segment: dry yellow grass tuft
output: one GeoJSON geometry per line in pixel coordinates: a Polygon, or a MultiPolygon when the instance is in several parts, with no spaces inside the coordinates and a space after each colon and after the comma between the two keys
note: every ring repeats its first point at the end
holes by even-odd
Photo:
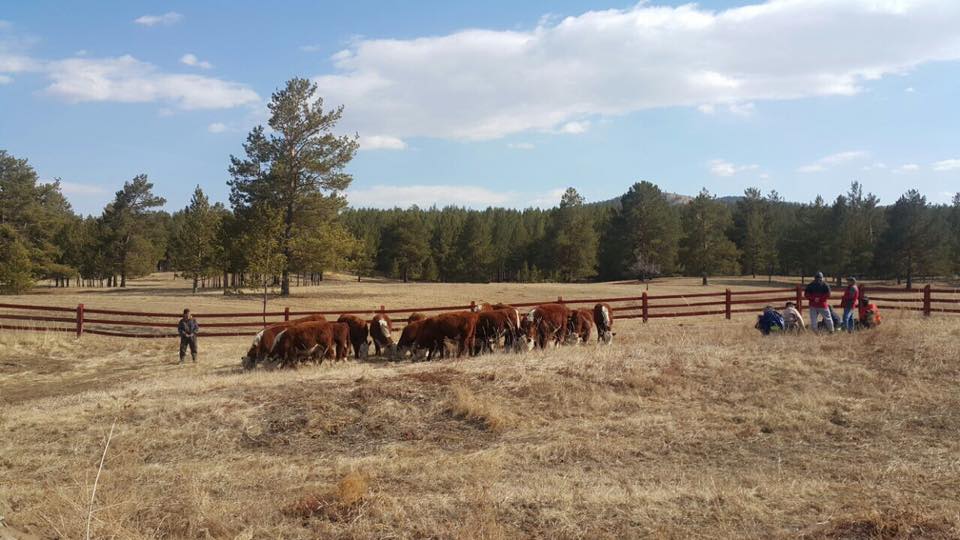
{"type": "Polygon", "coordinates": [[[960,386],[960,318],[890,314],[880,329],[853,335],[760,337],[748,317],[619,324],[615,344],[424,363],[374,361],[330,363],[293,370],[243,372],[238,366],[246,339],[204,340],[199,365],[177,366],[171,343],[0,332],[0,512],[7,529],[44,538],[83,538],[94,483],[112,421],[117,421],[98,484],[91,521],[93,537],[136,538],[316,538],[320,537],[565,538],[960,538],[960,386]]]}

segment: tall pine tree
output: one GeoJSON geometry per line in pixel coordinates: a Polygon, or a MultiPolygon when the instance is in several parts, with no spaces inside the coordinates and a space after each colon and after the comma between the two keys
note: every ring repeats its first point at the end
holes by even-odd
{"type": "Polygon", "coordinates": [[[735,273],[737,269],[737,247],[725,234],[731,223],[730,212],[724,204],[720,202],[705,189],[683,209],[682,220],[683,239],[681,243],[680,256],[686,275],[701,276],[703,285],[707,285],[709,275],[735,273]]]}

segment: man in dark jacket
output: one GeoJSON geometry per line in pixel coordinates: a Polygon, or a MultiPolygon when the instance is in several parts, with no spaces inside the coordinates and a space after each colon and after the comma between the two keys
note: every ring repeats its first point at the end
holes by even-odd
{"type": "Polygon", "coordinates": [[[194,364],[197,359],[197,338],[199,327],[197,321],[193,318],[189,309],[184,309],[182,318],[178,323],[178,333],[180,338],[179,355],[179,364],[183,363],[187,347],[189,346],[194,364]]]}
{"type": "Polygon", "coordinates": [[[828,284],[824,280],[823,272],[817,272],[814,281],[807,285],[804,295],[808,302],[811,322],[810,327],[813,331],[818,332],[818,320],[822,316],[824,320],[826,328],[831,334],[835,331],[834,322],[829,307],[829,301],[831,294],[831,290],[828,284]]]}

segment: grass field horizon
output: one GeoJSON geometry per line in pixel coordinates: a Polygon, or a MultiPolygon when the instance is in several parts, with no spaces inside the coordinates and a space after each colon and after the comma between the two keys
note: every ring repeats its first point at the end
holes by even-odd
{"type": "MultiPolygon", "coordinates": [[[[960,536],[960,464],[959,317],[887,312],[881,329],[852,335],[760,337],[749,315],[618,322],[613,346],[584,345],[521,355],[503,354],[426,363],[332,362],[290,370],[242,372],[238,363],[249,338],[202,339],[200,363],[177,366],[175,342],[0,331],[0,524],[0,533],[71,538],[83,536],[89,517],[94,538],[216,538],[415,537],[470,538],[556,537],[775,538],[955,538],[960,536]],[[114,426],[91,512],[89,500],[108,436],[114,426]]],[[[476,300],[515,301],[640,294],[671,294],[768,288],[767,278],[716,278],[705,288],[694,278],[656,280],[648,284],[407,284],[336,277],[317,287],[295,287],[291,298],[271,298],[269,308],[328,309],[446,305],[476,300]]],[[[183,308],[257,311],[260,298],[208,290],[192,297],[188,282],[161,275],[133,282],[128,291],[44,289],[5,302],[176,312],[183,308]]],[[[773,288],[800,282],[776,277],[773,288]]]]}

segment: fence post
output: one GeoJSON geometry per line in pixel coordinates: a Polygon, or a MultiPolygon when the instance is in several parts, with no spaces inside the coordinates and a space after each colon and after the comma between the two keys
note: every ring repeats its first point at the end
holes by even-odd
{"type": "Polygon", "coordinates": [[[289,307],[285,307],[284,310],[284,320],[285,322],[290,320],[290,309],[289,307]]]}
{"type": "Polygon", "coordinates": [[[84,320],[84,304],[80,303],[77,307],[76,312],[76,334],[77,338],[81,337],[83,332],[84,320]]]}
{"type": "Polygon", "coordinates": [[[725,319],[730,320],[732,315],[731,310],[732,312],[732,300],[731,291],[729,288],[725,290],[725,319]]]}
{"type": "Polygon", "coordinates": [[[642,294],[642,320],[645,324],[648,320],[648,310],[649,306],[648,299],[648,294],[645,290],[642,294]]]}
{"type": "Polygon", "coordinates": [[[931,312],[931,287],[928,283],[923,290],[923,316],[930,316],[931,312]]]}
{"type": "Polygon", "coordinates": [[[802,285],[796,285],[796,307],[798,311],[802,311],[803,307],[802,305],[803,297],[803,289],[802,285]]]}

